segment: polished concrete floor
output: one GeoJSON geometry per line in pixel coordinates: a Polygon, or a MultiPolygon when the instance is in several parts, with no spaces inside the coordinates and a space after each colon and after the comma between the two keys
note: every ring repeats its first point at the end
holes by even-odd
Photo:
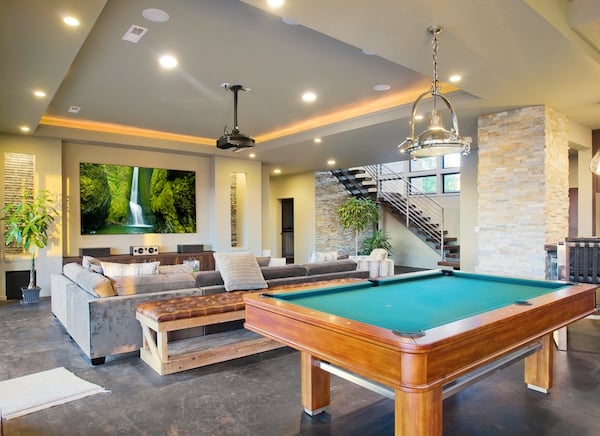
{"type": "MultiPolygon", "coordinates": [[[[108,359],[105,365],[91,367],[51,314],[47,298],[38,305],[22,305],[17,302],[0,303],[0,381],[11,378],[63,366],[80,377],[111,390],[109,394],[100,394],[3,422],[4,436],[25,435],[351,435],[393,435],[393,402],[336,377],[332,377],[332,403],[323,414],[310,418],[301,411],[300,394],[299,353],[284,349],[167,376],[160,376],[140,361],[136,353],[108,359]]],[[[444,401],[443,435],[600,435],[600,320],[582,320],[569,329],[571,351],[555,353],[554,387],[548,396],[526,389],[522,381],[523,363],[519,362],[500,371],[444,401]]]]}

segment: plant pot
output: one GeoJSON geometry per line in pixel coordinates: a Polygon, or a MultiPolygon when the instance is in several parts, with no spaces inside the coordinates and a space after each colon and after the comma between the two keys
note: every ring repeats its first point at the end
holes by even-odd
{"type": "Polygon", "coordinates": [[[41,288],[39,287],[35,287],[33,288],[21,288],[23,299],[22,297],[21,304],[35,304],[39,303],[39,296],[41,288]]]}

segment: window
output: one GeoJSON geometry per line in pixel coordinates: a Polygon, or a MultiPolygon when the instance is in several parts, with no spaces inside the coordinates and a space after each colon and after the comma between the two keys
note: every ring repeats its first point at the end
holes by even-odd
{"type": "Polygon", "coordinates": [[[437,157],[426,157],[410,161],[410,171],[413,172],[417,171],[434,170],[437,168],[437,157]]]}
{"type": "Polygon", "coordinates": [[[453,153],[455,154],[451,154],[443,156],[443,168],[460,168],[461,164],[461,154],[459,153],[453,153]]]}
{"type": "Polygon", "coordinates": [[[410,178],[411,186],[411,194],[420,194],[424,193],[429,194],[437,194],[437,177],[434,175],[431,176],[413,177],[410,178]]]}
{"type": "Polygon", "coordinates": [[[460,173],[454,173],[450,174],[443,174],[443,193],[455,193],[460,192],[460,173]]]}

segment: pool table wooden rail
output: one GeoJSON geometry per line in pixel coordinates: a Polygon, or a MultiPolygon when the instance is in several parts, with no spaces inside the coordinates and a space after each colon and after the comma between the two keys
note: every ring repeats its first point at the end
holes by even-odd
{"type": "Polygon", "coordinates": [[[416,338],[399,337],[390,330],[294,305],[282,300],[256,295],[246,295],[246,328],[282,342],[291,347],[385,385],[409,391],[426,391],[443,384],[594,312],[595,301],[594,286],[581,284],[572,286],[563,290],[531,299],[531,305],[511,305],[427,330],[425,336],[416,338]]]}

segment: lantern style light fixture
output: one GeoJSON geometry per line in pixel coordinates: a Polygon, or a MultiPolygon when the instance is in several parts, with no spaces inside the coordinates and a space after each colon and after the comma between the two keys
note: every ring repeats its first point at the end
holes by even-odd
{"type": "Polygon", "coordinates": [[[433,80],[431,90],[421,94],[413,104],[409,127],[409,136],[398,147],[402,153],[408,153],[413,159],[424,157],[438,156],[460,152],[466,156],[470,151],[471,137],[461,137],[459,133],[458,119],[453,106],[445,95],[440,92],[437,68],[438,35],[443,29],[438,24],[427,28],[432,35],[433,59],[433,80]],[[418,106],[422,99],[428,96],[433,96],[433,105],[429,117],[429,126],[421,135],[415,136],[414,132],[418,106]],[[444,127],[441,115],[437,107],[438,100],[444,102],[450,112],[452,120],[452,128],[449,130],[444,127]]]}

